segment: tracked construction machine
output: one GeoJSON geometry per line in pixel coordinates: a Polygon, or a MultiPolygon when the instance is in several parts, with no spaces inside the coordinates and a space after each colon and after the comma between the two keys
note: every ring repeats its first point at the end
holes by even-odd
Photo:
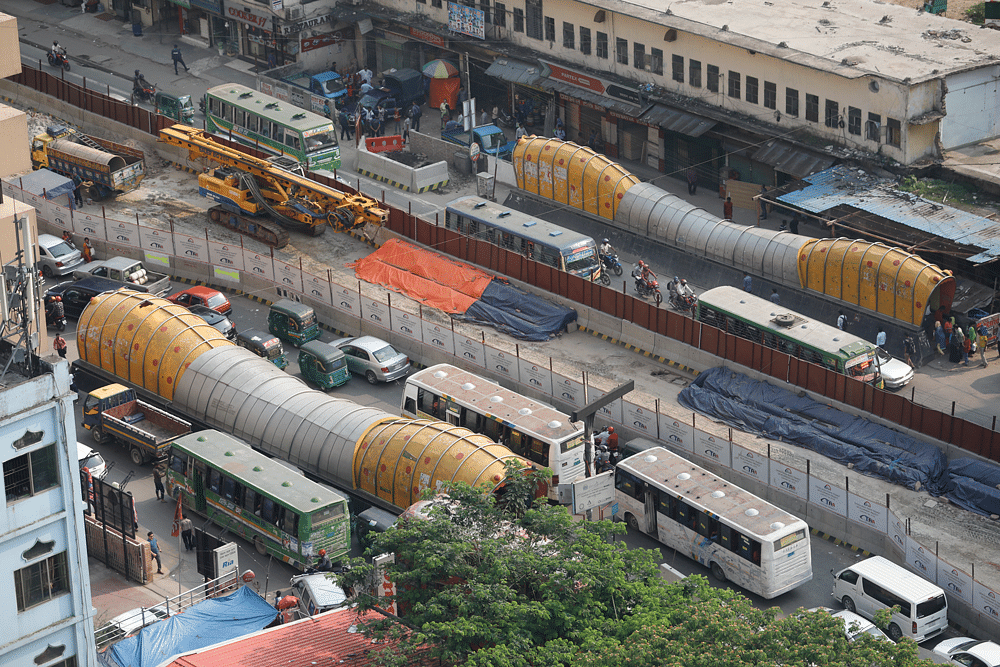
{"type": "Polygon", "coordinates": [[[284,158],[270,160],[258,158],[218,142],[202,130],[182,125],[176,125],[160,130],[160,142],[188,149],[190,160],[204,160],[207,171],[198,176],[200,193],[219,203],[207,211],[211,220],[277,248],[284,247],[288,242],[288,230],[319,236],[329,226],[339,229],[354,229],[367,223],[384,224],[388,219],[389,212],[376,200],[361,193],[349,194],[309,179],[299,164],[284,158]]]}

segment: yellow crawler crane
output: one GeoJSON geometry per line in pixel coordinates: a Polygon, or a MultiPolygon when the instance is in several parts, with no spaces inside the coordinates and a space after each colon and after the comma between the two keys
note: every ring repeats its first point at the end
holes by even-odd
{"type": "Polygon", "coordinates": [[[288,242],[287,234],[261,223],[261,217],[269,217],[288,229],[318,236],[329,225],[337,229],[353,229],[367,223],[386,224],[389,213],[378,201],[361,193],[349,194],[319,183],[270,161],[258,158],[217,142],[202,130],[182,125],[174,125],[160,131],[160,142],[188,149],[190,160],[204,160],[215,165],[199,176],[199,187],[201,194],[220,203],[209,211],[210,218],[276,247],[282,247],[288,242]]]}

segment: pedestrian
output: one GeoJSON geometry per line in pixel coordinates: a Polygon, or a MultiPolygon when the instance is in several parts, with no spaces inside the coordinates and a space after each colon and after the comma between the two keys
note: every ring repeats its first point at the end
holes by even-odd
{"type": "Polygon", "coordinates": [[[441,116],[441,130],[444,131],[446,124],[450,117],[450,107],[446,99],[442,101],[439,108],[441,116]]]}
{"type": "Polygon", "coordinates": [[[86,263],[90,263],[93,259],[93,249],[90,243],[89,238],[85,238],[84,241],[82,253],[86,263]]]}
{"type": "Polygon", "coordinates": [[[767,195],[768,189],[766,185],[762,185],[761,187],[759,199],[760,207],[760,218],[765,221],[768,217],[768,212],[767,203],[764,197],[767,195]]]}
{"type": "Polygon", "coordinates": [[[846,323],[846,316],[842,310],[838,312],[837,324],[837,328],[842,331],[846,330],[845,329],[846,323]]]}
{"type": "Polygon", "coordinates": [[[155,559],[157,564],[157,573],[162,575],[162,565],[160,552],[157,540],[151,530],[147,534],[147,540],[149,544],[152,555],[155,559]]]}
{"type": "Polygon", "coordinates": [[[798,212],[794,212],[792,216],[790,223],[790,231],[794,234],[798,234],[799,222],[799,216],[798,212]]]}
{"type": "Polygon", "coordinates": [[[517,128],[515,132],[515,140],[519,140],[526,135],[526,131],[521,123],[518,123],[517,128]]]}
{"type": "Polygon", "coordinates": [[[161,468],[157,465],[153,470],[153,477],[156,497],[158,498],[160,502],[165,502],[165,490],[162,479],[163,475],[161,468]]]}
{"type": "Polygon", "coordinates": [[[744,272],[743,277],[743,290],[748,293],[752,293],[752,277],[746,272],[744,272]]]}
{"type": "Polygon", "coordinates": [[[83,207],[83,196],[82,191],[83,183],[81,177],[77,174],[73,174],[72,178],[74,185],[74,197],[77,208],[83,207]]]}
{"type": "Polygon", "coordinates": [[[566,133],[564,127],[562,119],[557,119],[554,130],[554,137],[564,142],[566,138],[566,133]]]}
{"type": "Polygon", "coordinates": [[[951,348],[951,354],[950,361],[957,363],[963,363],[963,357],[965,350],[965,341],[966,339],[964,333],[960,327],[955,327],[952,332],[950,350],[951,348]]]}
{"type": "Polygon", "coordinates": [[[877,334],[876,339],[876,343],[878,347],[885,351],[886,342],[887,336],[884,328],[880,327],[877,334]]]}
{"type": "Polygon", "coordinates": [[[500,123],[499,119],[500,115],[499,106],[495,104],[492,110],[492,122],[496,127],[500,128],[500,123]]]}
{"type": "Polygon", "coordinates": [[[727,196],[726,200],[724,203],[724,218],[727,220],[733,220],[733,204],[730,196],[727,196]]]}
{"type": "Polygon", "coordinates": [[[490,124],[490,117],[486,109],[484,108],[481,114],[480,121],[480,125],[483,126],[490,124]]]}
{"type": "Polygon", "coordinates": [[[397,107],[393,112],[394,131],[394,135],[401,135],[401,128],[402,114],[401,109],[397,107]]]}
{"type": "Polygon", "coordinates": [[[403,121],[402,128],[402,138],[404,145],[408,143],[408,139],[412,123],[411,117],[406,117],[403,121]]]}
{"type": "Polygon", "coordinates": [[[985,368],[989,366],[986,359],[986,351],[989,335],[989,331],[985,324],[980,326],[978,333],[978,337],[977,341],[978,345],[978,350],[980,354],[981,366],[985,368]]]}
{"type": "Polygon", "coordinates": [[[780,296],[776,288],[772,288],[772,292],[769,298],[771,302],[777,305],[780,303],[780,296]]]}
{"type": "Polygon", "coordinates": [[[943,356],[945,353],[945,349],[947,346],[947,339],[942,326],[941,322],[935,322],[935,347],[939,355],[943,356]]]}
{"type": "Polygon", "coordinates": [[[691,166],[687,171],[686,176],[688,187],[688,191],[689,195],[696,195],[698,180],[698,175],[694,166],[691,166]]]}
{"type": "Polygon", "coordinates": [[[917,368],[913,360],[913,359],[916,354],[916,348],[915,343],[911,336],[907,334],[904,339],[904,361],[913,368],[917,368]]]}
{"type": "Polygon", "coordinates": [[[181,534],[186,551],[190,551],[194,549],[193,525],[190,519],[186,516],[182,515],[182,519],[180,523],[181,534]]]}
{"type": "Polygon", "coordinates": [[[966,336],[963,331],[962,341],[961,339],[962,349],[962,365],[968,366],[969,356],[972,350],[972,343],[971,339],[966,336]]]}
{"type": "Polygon", "coordinates": [[[596,129],[592,129],[588,141],[588,147],[595,152],[600,152],[599,148],[601,144],[601,141],[596,129]]]}
{"type": "Polygon", "coordinates": [[[184,62],[182,56],[181,52],[177,44],[174,44],[172,49],[171,54],[172,59],[175,70],[175,75],[179,74],[178,73],[178,63],[184,67],[186,73],[189,69],[184,62]]]}
{"type": "Polygon", "coordinates": [[[417,132],[421,131],[420,130],[420,119],[422,115],[422,110],[420,106],[417,102],[414,102],[411,108],[410,113],[410,117],[412,120],[412,129],[417,132]]]}
{"type": "Polygon", "coordinates": [[[53,343],[53,347],[61,358],[66,358],[67,350],[67,341],[60,335],[62,334],[57,333],[54,339],[53,343]]]}

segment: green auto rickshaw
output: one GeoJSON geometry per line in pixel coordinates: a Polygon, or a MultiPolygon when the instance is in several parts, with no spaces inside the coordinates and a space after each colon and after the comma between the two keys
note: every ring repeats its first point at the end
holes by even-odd
{"type": "Polygon", "coordinates": [[[281,299],[271,305],[268,317],[268,332],[297,347],[320,337],[320,331],[315,312],[312,308],[301,303],[288,299],[281,299]]]}
{"type": "Polygon", "coordinates": [[[154,100],[156,113],[164,116],[183,124],[192,125],[195,111],[190,95],[177,95],[157,90],[154,100]]]}
{"type": "Polygon", "coordinates": [[[298,362],[302,376],[305,380],[314,384],[323,390],[327,390],[345,384],[350,378],[350,372],[347,367],[346,356],[343,351],[329,344],[314,340],[301,346],[298,357],[298,362]]]}

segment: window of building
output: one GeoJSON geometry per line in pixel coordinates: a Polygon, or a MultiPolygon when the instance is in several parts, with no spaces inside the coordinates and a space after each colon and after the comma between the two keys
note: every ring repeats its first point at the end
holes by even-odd
{"type": "Polygon", "coordinates": [[[706,86],[709,91],[717,93],[719,92],[719,81],[720,75],[719,68],[714,65],[707,65],[707,73],[706,86]]]}
{"type": "Polygon", "coordinates": [[[423,4],[427,4],[427,0],[417,0],[418,3],[423,4]]]}
{"type": "Polygon", "coordinates": [[[741,77],[740,73],[730,70],[728,74],[728,95],[732,98],[740,99],[741,95],[741,77]]]}
{"type": "Polygon", "coordinates": [[[700,88],[701,86],[701,62],[691,59],[689,61],[689,86],[700,88]]]}
{"type": "Polygon", "coordinates": [[[770,109],[776,109],[776,85],[775,83],[764,81],[764,107],[770,109]]]}
{"type": "Polygon", "coordinates": [[[542,4],[541,0],[526,0],[526,35],[531,38],[541,40],[543,36],[542,4]]]}
{"type": "Polygon", "coordinates": [[[869,113],[866,128],[865,137],[869,140],[879,142],[881,137],[881,116],[873,113],[869,113]]]}
{"type": "Polygon", "coordinates": [[[672,56],[672,79],[677,82],[684,83],[684,57],[676,54],[672,56]]]}
{"type": "Polygon", "coordinates": [[[563,46],[567,49],[575,49],[575,26],[571,23],[563,22],[563,46]]]}
{"type": "Polygon", "coordinates": [[[591,32],[590,28],[582,27],[581,25],[580,32],[580,52],[585,55],[590,55],[591,51],[591,32]]]}
{"type": "Polygon", "coordinates": [[[848,130],[851,135],[861,135],[862,113],[860,109],[853,107],[849,107],[848,112],[848,130]]]}
{"type": "Polygon", "coordinates": [[[607,59],[609,58],[609,48],[608,35],[601,32],[597,32],[596,54],[598,58],[607,59]]]}
{"type": "Polygon", "coordinates": [[[59,481],[58,477],[55,445],[50,445],[41,449],[10,459],[3,464],[6,499],[8,504],[18,500],[36,495],[58,485],[59,481]]]}
{"type": "Polygon", "coordinates": [[[495,3],[494,20],[494,25],[501,27],[506,27],[506,6],[502,3],[495,3]]]}
{"type": "MultiPolygon", "coordinates": [[[[650,68],[652,73],[658,75],[663,75],[663,63],[664,55],[662,50],[657,48],[651,48],[650,57],[650,68]]],[[[683,64],[682,66],[682,80],[683,78],[683,64]]]]}
{"type": "Polygon", "coordinates": [[[525,31],[525,19],[524,10],[516,6],[513,10],[513,29],[515,32],[522,33],[525,31]]]}
{"type": "Polygon", "coordinates": [[[787,115],[795,117],[799,117],[799,91],[795,89],[786,88],[786,99],[785,106],[787,115]]]}
{"type": "Polygon", "coordinates": [[[810,94],[806,94],[806,103],[805,114],[806,120],[813,122],[818,122],[819,118],[819,100],[818,96],[810,94]]]}
{"type": "Polygon", "coordinates": [[[28,566],[14,572],[17,610],[21,612],[45,602],[61,594],[68,592],[68,578],[66,553],[62,552],[37,563],[28,566]]]}
{"type": "Polygon", "coordinates": [[[431,3],[432,7],[437,8],[442,8],[442,0],[431,0],[431,3]]]}
{"type": "Polygon", "coordinates": [[[480,0],[480,8],[483,12],[483,16],[484,24],[488,24],[491,23],[491,5],[490,0],[480,0]]]}
{"type": "Polygon", "coordinates": [[[627,40],[620,38],[616,38],[616,61],[620,64],[628,65],[628,44],[627,40]]]}
{"type": "Polygon", "coordinates": [[[887,118],[886,123],[886,143],[897,148],[901,146],[901,123],[898,119],[887,118]]]}
{"type": "Polygon", "coordinates": [[[757,78],[748,76],[746,79],[746,96],[745,98],[748,103],[758,104],[759,86],[759,82],[757,78]]]}
{"type": "Polygon", "coordinates": [[[825,101],[825,125],[830,128],[837,128],[839,123],[839,103],[829,99],[825,101]]]}
{"type": "Polygon", "coordinates": [[[545,17],[544,21],[545,41],[555,42],[555,21],[553,17],[545,17]]]}
{"type": "Polygon", "coordinates": [[[638,43],[633,43],[633,66],[637,69],[645,69],[646,63],[645,45],[638,43]]]}

